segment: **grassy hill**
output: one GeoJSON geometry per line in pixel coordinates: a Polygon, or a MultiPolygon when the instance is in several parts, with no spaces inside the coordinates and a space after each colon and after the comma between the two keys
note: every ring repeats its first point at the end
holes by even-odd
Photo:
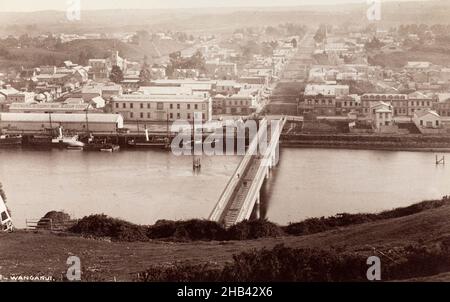
{"type": "MultiPolygon", "coordinates": [[[[184,261],[193,264],[213,263],[221,267],[231,261],[234,254],[264,248],[270,249],[281,243],[290,248],[314,248],[341,253],[350,253],[364,257],[372,255],[378,251],[386,253],[406,248],[413,244],[431,245],[444,241],[450,241],[450,205],[446,204],[441,207],[402,217],[337,228],[332,230],[311,235],[299,236],[289,236],[242,241],[177,243],[160,241],[140,242],[113,242],[82,238],[66,234],[57,235],[44,232],[33,232],[19,231],[8,234],[0,234],[0,266],[4,276],[15,274],[37,274],[52,275],[59,280],[67,268],[65,261],[70,255],[76,255],[81,258],[84,277],[93,280],[132,280],[138,272],[155,265],[169,264],[184,261]]],[[[442,272],[435,276],[418,276],[414,279],[426,281],[450,281],[448,272],[442,272]]]]}

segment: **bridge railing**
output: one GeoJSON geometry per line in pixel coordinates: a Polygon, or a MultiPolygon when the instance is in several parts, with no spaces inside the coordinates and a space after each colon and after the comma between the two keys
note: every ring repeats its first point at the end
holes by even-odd
{"type": "MultiPolygon", "coordinates": [[[[256,152],[258,147],[258,134],[252,140],[250,144],[246,153],[231,177],[227,183],[219,199],[211,213],[208,220],[219,222],[229,202],[237,188],[241,179],[237,176],[243,176],[246,169],[252,159],[253,155],[257,153],[256,152]]],[[[260,124],[264,127],[267,125],[267,120],[263,119],[260,124]]]]}

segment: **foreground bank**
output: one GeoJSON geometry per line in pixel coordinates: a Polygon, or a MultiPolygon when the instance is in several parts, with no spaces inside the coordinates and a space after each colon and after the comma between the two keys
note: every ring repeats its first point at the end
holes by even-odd
{"type": "MultiPolygon", "coordinates": [[[[176,269],[180,267],[185,271],[191,271],[193,275],[181,275],[188,280],[199,278],[199,264],[203,267],[211,267],[216,273],[225,267],[234,268],[233,255],[248,252],[234,259],[248,259],[245,262],[264,257],[275,260],[282,253],[286,252],[290,255],[309,255],[308,259],[315,261],[315,254],[320,255],[336,264],[342,255],[342,263],[349,261],[361,269],[367,265],[359,263],[364,259],[375,254],[394,272],[391,276],[397,276],[401,279],[417,278],[429,280],[446,278],[445,273],[450,272],[448,252],[450,239],[450,205],[446,202],[439,207],[425,208],[414,214],[405,211],[400,217],[383,219],[344,226],[330,227],[327,231],[317,230],[318,233],[300,236],[281,236],[251,240],[211,241],[182,242],[151,240],[144,242],[113,242],[109,240],[84,238],[67,233],[54,234],[47,232],[32,232],[20,231],[8,234],[0,234],[0,262],[2,276],[21,275],[50,275],[59,280],[63,279],[67,270],[66,260],[70,256],[79,256],[82,263],[83,280],[146,280],[153,281],[155,277],[164,280],[176,280],[181,277],[176,269]],[[399,267],[391,265],[398,263],[407,263],[399,267]],[[275,247],[281,243],[285,247],[275,247]],[[264,248],[270,251],[260,251],[264,248]]],[[[309,277],[296,271],[295,280],[310,281],[320,279],[319,276],[309,277]]],[[[361,278],[355,278],[354,273],[342,276],[351,280],[365,278],[365,269],[361,278]]],[[[255,272],[246,275],[245,279],[251,281],[255,272]]],[[[278,280],[281,275],[273,275],[273,280],[278,280]]],[[[207,276],[206,271],[200,270],[200,275],[207,276]]]]}

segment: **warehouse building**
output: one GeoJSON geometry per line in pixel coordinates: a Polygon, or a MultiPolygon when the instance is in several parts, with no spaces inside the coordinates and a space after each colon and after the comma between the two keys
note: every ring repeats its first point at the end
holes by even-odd
{"type": "Polygon", "coordinates": [[[121,115],[117,114],[99,114],[95,113],[83,114],[64,114],[60,113],[56,114],[34,113],[0,113],[0,129],[4,129],[24,131],[39,131],[47,129],[54,129],[61,126],[66,130],[73,131],[108,132],[115,132],[119,129],[123,128],[123,119],[121,115]]]}

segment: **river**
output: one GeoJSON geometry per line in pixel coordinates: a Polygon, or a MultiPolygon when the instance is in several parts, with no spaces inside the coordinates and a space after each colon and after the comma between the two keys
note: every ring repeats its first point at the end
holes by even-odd
{"type": "Polygon", "coordinates": [[[112,153],[72,151],[55,149],[41,151],[14,149],[0,149],[0,178],[7,196],[8,206],[11,210],[14,223],[18,228],[25,227],[25,219],[39,219],[50,210],[63,210],[75,218],[80,218],[86,215],[103,213],[113,217],[121,218],[140,224],[151,224],[160,219],[172,219],[207,218],[219,197],[224,186],[233,173],[240,159],[236,157],[202,157],[202,167],[200,173],[193,173],[191,156],[174,156],[170,152],[158,151],[123,151],[112,153]]]}
{"type": "MultiPolygon", "coordinates": [[[[38,219],[51,210],[63,210],[76,219],[86,215],[102,213],[141,224],[151,224],[160,219],[174,219],[207,218],[239,161],[240,157],[202,157],[202,170],[198,173],[192,172],[192,158],[187,156],[177,157],[168,152],[152,151],[122,151],[115,153],[92,153],[66,150],[36,151],[16,149],[0,149],[0,179],[8,197],[8,205],[12,211],[14,223],[18,228],[25,227],[25,219],[38,219]]],[[[333,215],[339,213],[374,212],[406,205],[426,199],[439,198],[450,193],[450,166],[435,166],[435,153],[349,150],[323,149],[297,149],[281,148],[280,163],[263,187],[262,196],[264,216],[277,223],[284,224],[312,217],[333,215]]]]}
{"type": "MultiPolygon", "coordinates": [[[[299,221],[308,218],[334,215],[340,213],[376,212],[409,205],[413,203],[428,199],[439,199],[445,195],[450,195],[450,166],[435,165],[435,153],[422,152],[379,151],[332,149],[297,149],[281,148],[280,163],[272,172],[271,178],[267,181],[262,191],[262,196],[264,215],[272,221],[282,224],[299,221]]],[[[446,154],[446,159],[450,158],[450,154],[446,154]]]]}

